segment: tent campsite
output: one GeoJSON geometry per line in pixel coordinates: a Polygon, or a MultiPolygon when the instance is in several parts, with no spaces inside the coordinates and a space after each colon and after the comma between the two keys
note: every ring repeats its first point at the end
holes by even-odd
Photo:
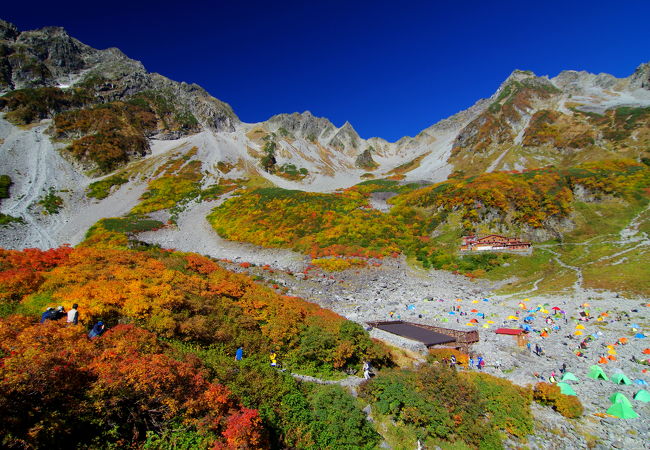
{"type": "Polygon", "coordinates": [[[606,412],[611,415],[616,417],[625,419],[638,418],[638,414],[629,406],[621,402],[617,402],[612,405],[606,412]]]}
{"type": "Polygon", "coordinates": [[[645,402],[645,403],[650,402],[650,392],[646,391],[647,390],[642,389],[635,394],[633,398],[638,401],[645,402]]]}
{"type": "Polygon", "coordinates": [[[622,373],[616,373],[612,375],[612,382],[619,384],[631,385],[632,383],[630,379],[622,373]]]}
{"type": "Polygon", "coordinates": [[[615,403],[623,403],[630,407],[633,405],[630,401],[624,394],[620,393],[613,393],[609,398],[610,402],[614,404],[615,403]]]}
{"type": "Polygon", "coordinates": [[[574,374],[570,372],[567,372],[562,376],[561,381],[579,381],[579,380],[574,374]]]}
{"type": "Polygon", "coordinates": [[[573,389],[569,384],[562,382],[558,382],[557,385],[560,389],[560,392],[563,394],[573,396],[577,396],[576,392],[573,389]]]}
{"type": "Polygon", "coordinates": [[[608,381],[608,378],[601,367],[596,365],[592,365],[589,372],[587,376],[590,378],[597,380],[597,379],[601,379],[607,381],[608,381]]]}

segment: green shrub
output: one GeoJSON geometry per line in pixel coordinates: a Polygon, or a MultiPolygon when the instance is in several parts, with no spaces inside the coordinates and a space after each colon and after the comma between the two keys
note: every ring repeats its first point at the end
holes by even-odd
{"type": "Polygon", "coordinates": [[[123,178],[120,174],[114,175],[104,179],[91,183],[87,189],[86,194],[88,197],[95,198],[99,200],[106,198],[110,194],[111,190],[114,186],[119,186],[123,184],[128,182],[128,178],[123,178]]]}
{"type": "Polygon", "coordinates": [[[126,216],[128,217],[110,218],[106,218],[102,219],[96,224],[91,227],[88,232],[87,237],[92,235],[94,230],[100,228],[107,231],[118,233],[136,233],[156,230],[164,226],[163,222],[156,220],[144,218],[137,216],[126,216]]]}
{"type": "Polygon", "coordinates": [[[26,221],[20,217],[16,217],[2,213],[0,213],[0,226],[6,225],[12,223],[23,223],[26,221]]]}
{"type": "Polygon", "coordinates": [[[330,386],[317,386],[309,397],[313,418],[310,423],[310,427],[316,448],[374,449],[382,438],[372,427],[366,419],[365,415],[356,404],[353,397],[338,386],[328,385],[330,386]]]}
{"type": "Polygon", "coordinates": [[[386,370],[362,386],[361,391],[363,398],[371,402],[379,413],[390,416],[393,420],[417,427],[423,439],[440,440],[450,442],[463,442],[470,446],[476,447],[489,444],[492,448],[500,448],[501,444],[493,424],[485,419],[488,411],[476,387],[468,380],[460,376],[456,371],[445,366],[423,366],[413,371],[386,370]]]}
{"type": "Polygon", "coordinates": [[[533,432],[534,426],[533,418],[530,408],[532,397],[531,389],[520,387],[507,380],[484,373],[474,373],[463,374],[479,389],[479,394],[483,400],[492,422],[496,427],[518,437],[523,437],[533,432]]]}
{"type": "Polygon", "coordinates": [[[42,206],[46,214],[57,214],[63,206],[63,199],[57,195],[53,187],[50,187],[48,193],[43,197],[39,200],[38,204],[42,206]]]}
{"type": "Polygon", "coordinates": [[[4,199],[9,198],[10,194],[10,187],[13,183],[11,179],[8,175],[0,175],[0,199],[4,199]]]}

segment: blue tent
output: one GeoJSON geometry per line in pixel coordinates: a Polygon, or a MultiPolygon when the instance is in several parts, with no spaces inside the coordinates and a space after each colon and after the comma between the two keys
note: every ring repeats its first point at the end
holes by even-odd
{"type": "Polygon", "coordinates": [[[489,302],[489,299],[485,298],[481,301],[488,302],[489,302]]]}
{"type": "Polygon", "coordinates": [[[452,311],[451,311],[447,314],[451,315],[455,315],[456,313],[452,311]]]}
{"type": "Polygon", "coordinates": [[[634,382],[635,384],[642,385],[648,385],[648,384],[645,380],[641,379],[635,379],[634,382]]]}
{"type": "Polygon", "coordinates": [[[644,338],[647,336],[642,333],[638,333],[633,337],[638,338],[644,338]]]}
{"type": "Polygon", "coordinates": [[[525,320],[534,320],[534,316],[528,316],[523,319],[525,320]]]}
{"type": "Polygon", "coordinates": [[[524,331],[531,331],[532,329],[532,327],[526,324],[522,324],[521,327],[524,331]]]}

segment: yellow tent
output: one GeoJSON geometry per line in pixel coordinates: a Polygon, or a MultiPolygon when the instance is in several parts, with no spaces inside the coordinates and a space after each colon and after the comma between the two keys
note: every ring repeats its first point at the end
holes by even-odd
{"type": "Polygon", "coordinates": [[[515,316],[511,315],[509,317],[508,315],[508,320],[519,320],[519,318],[515,316]]]}
{"type": "Polygon", "coordinates": [[[577,329],[574,333],[574,335],[578,335],[578,336],[583,334],[582,331],[578,330],[577,329]]]}
{"type": "Polygon", "coordinates": [[[544,309],[542,309],[541,312],[545,314],[548,314],[549,312],[548,310],[544,309]]]}
{"type": "Polygon", "coordinates": [[[479,303],[479,301],[477,300],[473,300],[472,303],[479,303]]]}
{"type": "Polygon", "coordinates": [[[584,330],[586,328],[583,325],[579,324],[577,326],[576,324],[576,329],[584,330]]]}
{"type": "Polygon", "coordinates": [[[527,298],[522,301],[527,302],[530,300],[527,298]]]}
{"type": "Polygon", "coordinates": [[[608,354],[611,355],[615,355],[618,353],[615,350],[611,349],[609,351],[608,349],[608,354]]]}
{"type": "Polygon", "coordinates": [[[465,325],[470,326],[475,326],[475,324],[470,322],[469,322],[465,325]]]}
{"type": "Polygon", "coordinates": [[[489,324],[488,323],[484,323],[486,324],[483,324],[483,328],[489,328],[489,324]]]}
{"type": "Polygon", "coordinates": [[[488,319],[487,324],[494,324],[494,321],[490,320],[489,321],[488,319]]]}

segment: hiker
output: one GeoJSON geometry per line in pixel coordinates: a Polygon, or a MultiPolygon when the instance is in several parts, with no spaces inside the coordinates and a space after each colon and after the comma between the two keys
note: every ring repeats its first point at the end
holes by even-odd
{"type": "Polygon", "coordinates": [[[272,367],[276,367],[277,365],[277,355],[275,351],[271,351],[269,356],[270,358],[270,366],[272,367]]]}
{"type": "Polygon", "coordinates": [[[473,367],[474,363],[474,359],[472,358],[470,358],[469,361],[469,367],[467,368],[471,369],[473,367]]]}
{"type": "Polygon", "coordinates": [[[535,354],[538,356],[540,356],[541,351],[541,347],[537,344],[535,344],[535,354]]]}
{"type": "Polygon", "coordinates": [[[93,339],[97,337],[102,335],[105,331],[105,326],[103,322],[99,321],[93,327],[87,336],[91,339],[93,339]]]}
{"type": "Polygon", "coordinates": [[[566,363],[563,362],[562,367],[558,370],[560,370],[560,373],[564,374],[566,371],[566,367],[567,369],[566,363]]]}
{"type": "Polygon", "coordinates": [[[40,323],[44,323],[47,320],[52,320],[55,315],[55,309],[52,307],[48,307],[42,314],[41,316],[40,323]]]}
{"type": "Polygon", "coordinates": [[[74,303],[71,310],[68,311],[67,316],[67,323],[70,324],[77,325],[78,323],[78,304],[74,303]]]}
{"type": "Polygon", "coordinates": [[[243,358],[243,347],[241,346],[239,346],[236,351],[235,360],[237,361],[241,361],[243,358]]]}
{"type": "Polygon", "coordinates": [[[363,376],[365,380],[370,379],[370,364],[366,361],[364,361],[363,366],[363,376]]]}
{"type": "Polygon", "coordinates": [[[484,366],[485,366],[485,362],[482,356],[479,356],[478,360],[477,367],[481,372],[484,366]]]}
{"type": "Polygon", "coordinates": [[[63,306],[58,306],[55,311],[51,319],[52,320],[58,320],[62,318],[63,317],[67,316],[67,314],[63,306]]]}
{"type": "Polygon", "coordinates": [[[394,312],[392,311],[389,312],[389,317],[392,319],[394,315],[394,312]]]}
{"type": "Polygon", "coordinates": [[[532,353],[531,343],[529,342],[528,341],[526,345],[529,352],[532,353]]]}
{"type": "Polygon", "coordinates": [[[455,355],[452,354],[450,358],[450,361],[453,366],[454,366],[458,363],[457,362],[455,355]]]}

